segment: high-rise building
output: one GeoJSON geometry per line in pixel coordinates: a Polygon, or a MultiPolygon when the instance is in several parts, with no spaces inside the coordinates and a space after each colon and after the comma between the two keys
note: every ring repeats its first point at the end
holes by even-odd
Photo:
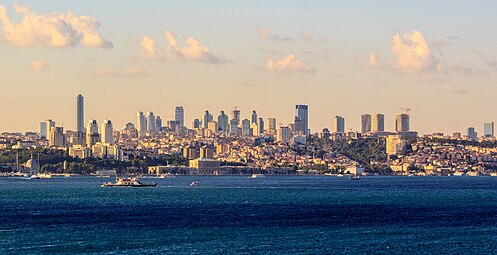
{"type": "Polygon", "coordinates": [[[477,132],[476,132],[474,127],[469,127],[467,130],[467,137],[470,139],[476,139],[477,137],[477,132]]]}
{"type": "Polygon", "coordinates": [[[163,131],[162,130],[162,120],[160,116],[156,116],[156,125],[155,130],[159,132],[163,131]]]}
{"type": "Polygon", "coordinates": [[[147,130],[147,123],[146,118],[143,112],[138,112],[137,115],[137,130],[139,131],[143,131],[147,130]]]}
{"type": "Polygon", "coordinates": [[[156,131],[156,118],[153,112],[147,112],[146,120],[146,130],[149,131],[156,131]]]}
{"type": "Polygon", "coordinates": [[[410,118],[408,114],[404,113],[400,113],[396,115],[395,127],[397,132],[406,132],[410,131],[410,118]]]}
{"type": "Polygon", "coordinates": [[[334,132],[337,133],[345,133],[345,119],[343,117],[339,116],[335,116],[334,119],[334,132]]]}
{"type": "Polygon", "coordinates": [[[86,146],[92,148],[90,147],[94,145],[98,142],[100,142],[100,135],[98,131],[98,124],[96,120],[89,120],[86,125],[86,146]]]}
{"type": "Polygon", "coordinates": [[[208,112],[210,111],[206,110],[204,114],[202,116],[202,128],[207,129],[208,127],[208,123],[212,121],[213,121],[213,115],[208,112]]]}
{"type": "Polygon", "coordinates": [[[236,119],[232,119],[231,121],[230,119],[229,127],[229,131],[232,137],[233,136],[238,136],[240,135],[238,122],[236,119]]]}
{"type": "Polygon", "coordinates": [[[194,119],[193,122],[193,129],[197,129],[201,127],[201,121],[198,119],[194,119]]]}
{"type": "Polygon", "coordinates": [[[184,110],[183,106],[177,106],[175,109],[175,121],[178,121],[179,123],[180,129],[184,127],[184,110]]]}
{"type": "Polygon", "coordinates": [[[257,125],[258,129],[256,133],[258,135],[264,134],[265,127],[263,118],[258,118],[258,120],[257,125]]]}
{"type": "Polygon", "coordinates": [[[283,127],[279,127],[277,131],[277,141],[280,142],[289,143],[291,139],[292,135],[292,131],[291,130],[289,127],[285,127],[281,126],[283,127]]]}
{"type": "Polygon", "coordinates": [[[244,136],[248,136],[252,133],[250,131],[251,129],[251,121],[247,119],[243,119],[245,120],[242,120],[241,129],[241,135],[244,136]]]}
{"type": "Polygon", "coordinates": [[[374,132],[382,132],[385,130],[384,127],[384,115],[380,113],[376,113],[372,115],[372,124],[371,131],[374,132]]]}
{"type": "Polygon", "coordinates": [[[76,131],[80,132],[84,132],[85,131],[84,114],[84,98],[81,94],[77,96],[77,104],[76,123],[76,131]]]}
{"type": "Polygon", "coordinates": [[[295,109],[296,111],[296,115],[303,123],[303,130],[296,130],[299,131],[303,131],[303,134],[307,136],[308,135],[309,135],[308,116],[308,105],[296,105],[295,109]]]}
{"type": "Polygon", "coordinates": [[[240,124],[241,119],[240,110],[236,107],[232,110],[231,115],[232,113],[231,120],[236,120],[237,126],[240,124]]]}
{"type": "Polygon", "coordinates": [[[219,116],[218,117],[218,124],[220,131],[225,132],[227,132],[229,129],[229,119],[227,115],[226,115],[224,111],[221,111],[219,116]]]}
{"type": "Polygon", "coordinates": [[[216,121],[210,121],[208,124],[208,130],[210,130],[213,134],[217,133],[219,129],[218,126],[218,122],[216,121]]]}
{"type": "Polygon", "coordinates": [[[305,133],[305,125],[304,121],[297,116],[295,116],[294,119],[293,127],[292,132],[293,130],[294,135],[304,135],[305,133]]]}
{"type": "Polygon", "coordinates": [[[251,115],[250,124],[257,123],[258,118],[257,114],[255,110],[253,110],[251,115]]]}
{"type": "Polygon", "coordinates": [[[494,122],[490,122],[488,123],[484,123],[484,137],[489,138],[493,138],[495,137],[494,128],[494,122]]]}
{"type": "Polygon", "coordinates": [[[364,114],[362,115],[361,116],[361,133],[365,134],[366,133],[371,132],[372,122],[372,116],[369,114],[364,114]]]}
{"type": "Polygon", "coordinates": [[[268,118],[268,128],[269,132],[273,134],[275,133],[277,129],[276,124],[276,118],[268,118]]]}
{"type": "Polygon", "coordinates": [[[52,127],[55,127],[55,122],[49,119],[50,120],[45,120],[41,122],[40,123],[40,138],[44,139],[48,138],[48,136],[49,132],[52,127]]]}
{"type": "Polygon", "coordinates": [[[111,120],[106,120],[102,122],[101,127],[101,133],[102,131],[101,138],[101,142],[104,143],[112,145],[114,144],[113,133],[113,126],[111,120]]]}
{"type": "Polygon", "coordinates": [[[65,146],[65,138],[64,134],[63,127],[52,127],[50,128],[49,137],[49,145],[52,146],[62,147],[65,146]]]}

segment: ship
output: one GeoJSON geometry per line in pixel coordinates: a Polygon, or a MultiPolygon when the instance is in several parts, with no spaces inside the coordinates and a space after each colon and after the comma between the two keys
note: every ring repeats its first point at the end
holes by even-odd
{"type": "Polygon", "coordinates": [[[109,182],[104,183],[100,186],[103,187],[153,187],[157,186],[157,183],[143,183],[137,178],[117,178],[117,175],[116,177],[116,181],[115,183],[109,182]]]}

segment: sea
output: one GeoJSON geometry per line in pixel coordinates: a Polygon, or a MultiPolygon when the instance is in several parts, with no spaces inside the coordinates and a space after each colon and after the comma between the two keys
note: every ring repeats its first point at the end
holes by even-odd
{"type": "Polygon", "coordinates": [[[253,179],[243,176],[178,176],[172,179],[142,178],[144,182],[158,182],[157,188],[116,188],[99,186],[104,182],[113,181],[113,178],[77,177],[34,180],[19,178],[0,178],[0,254],[497,254],[497,177],[426,177],[368,176],[354,182],[344,177],[320,176],[271,176],[253,179]],[[190,187],[192,181],[198,181],[200,186],[190,187]]]}

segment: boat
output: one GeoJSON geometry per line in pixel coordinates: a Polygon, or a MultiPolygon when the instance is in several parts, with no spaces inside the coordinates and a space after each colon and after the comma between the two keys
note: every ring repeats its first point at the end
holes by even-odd
{"type": "Polygon", "coordinates": [[[47,173],[43,173],[38,175],[40,177],[38,178],[44,179],[48,179],[52,178],[52,175],[47,173]]]}
{"type": "Polygon", "coordinates": [[[263,174],[252,174],[250,178],[254,179],[257,178],[262,178],[267,177],[263,174]]]}
{"type": "Polygon", "coordinates": [[[154,187],[158,185],[155,183],[143,183],[137,178],[122,178],[118,179],[116,175],[116,181],[115,183],[109,182],[104,183],[100,186],[103,187],[154,187]]]}
{"type": "Polygon", "coordinates": [[[163,174],[158,177],[160,178],[174,178],[175,176],[170,173],[165,173],[167,174],[163,174]]]}
{"type": "Polygon", "coordinates": [[[31,174],[30,179],[40,179],[42,178],[38,175],[32,175],[31,174]]]}
{"type": "Polygon", "coordinates": [[[361,176],[359,175],[351,175],[353,176],[349,176],[349,180],[360,180],[361,178],[361,176]]]}
{"type": "Polygon", "coordinates": [[[200,186],[200,183],[198,181],[194,181],[189,185],[193,187],[194,186],[200,186]]]}

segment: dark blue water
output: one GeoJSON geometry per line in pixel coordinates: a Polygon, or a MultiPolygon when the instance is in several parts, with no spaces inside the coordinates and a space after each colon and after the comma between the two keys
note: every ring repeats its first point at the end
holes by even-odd
{"type": "Polygon", "coordinates": [[[344,178],[304,176],[280,176],[252,179],[245,177],[213,177],[180,177],[169,179],[144,179],[160,183],[156,188],[101,188],[100,184],[111,179],[83,177],[30,180],[10,178],[0,179],[0,254],[63,254],[67,253],[90,254],[169,254],[173,253],[204,254],[208,253],[255,254],[442,254],[452,253],[465,254],[497,254],[497,178],[487,177],[366,177],[359,181],[350,181],[344,178]],[[201,187],[188,187],[192,181],[200,181],[201,187]]]}

